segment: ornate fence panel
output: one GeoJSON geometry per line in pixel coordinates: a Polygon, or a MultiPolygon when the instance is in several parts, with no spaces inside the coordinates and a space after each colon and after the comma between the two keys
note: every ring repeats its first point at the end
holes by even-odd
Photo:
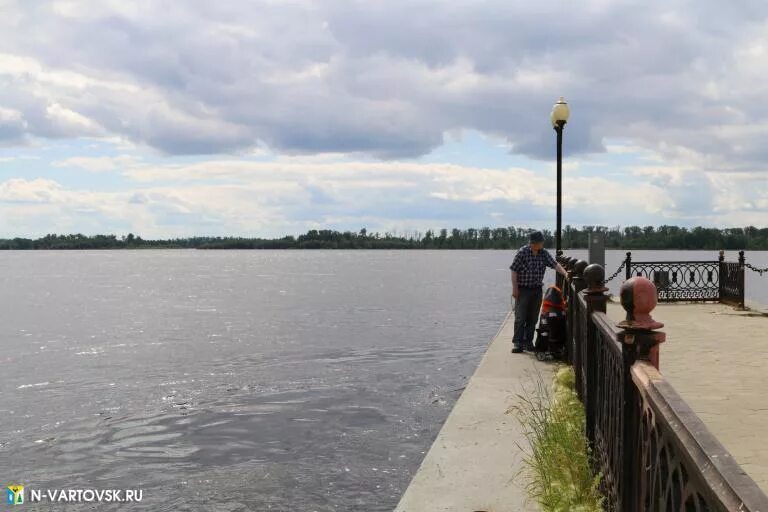
{"type": "MultiPolygon", "coordinates": [[[[607,298],[604,294],[604,272],[602,267],[570,265],[574,275],[568,284],[570,335],[577,356],[572,359],[577,376],[576,385],[585,408],[587,438],[592,449],[595,472],[602,474],[600,488],[606,498],[605,511],[636,512],[719,512],[734,511],[749,512],[768,511],[768,498],[707,429],[658,371],[658,343],[664,340],[664,334],[653,331],[653,320],[636,321],[636,313],[621,329],[605,315],[607,298]]],[[[626,307],[634,307],[635,302],[627,302],[626,307]]]]}
{"type": "Polygon", "coordinates": [[[727,451],[709,432],[697,416],[651,364],[639,361],[631,369],[638,419],[636,469],[638,483],[634,500],[634,510],[661,512],[676,512],[680,511],[705,512],[756,511],[765,509],[768,503],[764,494],[736,463],[727,451]]]}
{"type": "Polygon", "coordinates": [[[572,291],[571,296],[571,303],[569,307],[573,316],[573,320],[570,326],[570,337],[568,341],[572,355],[570,359],[570,364],[574,367],[577,394],[582,401],[585,387],[584,378],[582,372],[582,356],[581,347],[586,343],[582,343],[581,333],[581,329],[584,323],[580,321],[583,317],[582,311],[584,307],[580,302],[578,294],[572,291]]]}
{"type": "Polygon", "coordinates": [[[589,389],[588,368],[587,362],[591,360],[589,352],[589,337],[587,315],[589,307],[583,295],[577,294],[575,301],[579,310],[582,314],[576,316],[574,319],[577,323],[574,327],[575,331],[574,335],[577,341],[575,345],[578,347],[578,359],[575,364],[579,365],[576,367],[577,380],[580,384],[579,397],[585,404],[587,402],[589,393],[594,391],[589,389]]]}
{"type": "Polygon", "coordinates": [[[624,379],[622,348],[611,331],[604,314],[595,321],[594,338],[586,341],[595,345],[595,358],[593,362],[596,376],[594,390],[586,391],[595,398],[593,439],[590,439],[594,451],[595,463],[603,475],[599,489],[607,499],[607,510],[621,511],[623,471],[622,459],[624,454],[623,437],[625,406],[623,393],[624,379]]]}
{"type": "Polygon", "coordinates": [[[650,280],[656,285],[658,301],[717,301],[742,308],[744,307],[744,272],[745,266],[744,251],[739,251],[739,262],[724,262],[724,252],[720,251],[719,261],[659,262],[632,262],[631,253],[627,253],[626,258],[622,264],[625,268],[627,278],[641,276],[650,280]]]}
{"type": "Polygon", "coordinates": [[[720,277],[719,298],[721,302],[738,306],[744,306],[744,270],[743,266],[735,262],[719,262],[720,272],[720,277]]]}
{"type": "MultiPolygon", "coordinates": [[[[720,251],[719,261],[658,262],[644,261],[632,261],[631,251],[626,253],[626,257],[616,272],[604,282],[612,280],[624,269],[626,279],[633,277],[644,277],[653,282],[657,290],[657,299],[664,302],[679,301],[716,301],[742,308],[745,304],[745,291],[744,274],[747,267],[761,273],[768,270],[753,267],[745,262],[744,251],[740,251],[738,262],[724,262],[724,252],[720,251]]],[[[566,269],[573,270],[576,260],[562,255],[558,260],[566,269]]],[[[562,285],[563,279],[558,275],[558,286],[562,285]]]]}
{"type": "Polygon", "coordinates": [[[716,261],[681,262],[638,262],[632,261],[629,267],[629,272],[632,277],[639,276],[649,279],[656,285],[658,301],[717,301],[720,297],[720,262],[716,261]]]}

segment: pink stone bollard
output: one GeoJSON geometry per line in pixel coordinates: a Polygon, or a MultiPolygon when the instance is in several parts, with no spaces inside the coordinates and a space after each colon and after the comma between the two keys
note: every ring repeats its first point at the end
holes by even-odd
{"type": "Polygon", "coordinates": [[[646,359],[659,370],[659,344],[666,340],[665,332],[651,332],[662,327],[663,323],[655,321],[650,314],[657,304],[656,287],[651,281],[644,277],[633,277],[623,283],[620,291],[621,303],[627,314],[626,319],[618,323],[618,327],[626,330],[618,336],[621,342],[627,344],[635,344],[641,357],[646,359]]]}
{"type": "Polygon", "coordinates": [[[626,319],[620,322],[618,326],[625,329],[653,330],[663,327],[663,323],[658,322],[653,319],[650,314],[657,305],[657,292],[656,287],[651,281],[644,277],[633,277],[623,283],[620,290],[620,295],[621,303],[627,314],[626,319]]]}

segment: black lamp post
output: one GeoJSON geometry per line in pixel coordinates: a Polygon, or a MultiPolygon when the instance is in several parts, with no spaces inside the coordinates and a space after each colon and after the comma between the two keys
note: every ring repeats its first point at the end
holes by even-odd
{"type": "Polygon", "coordinates": [[[563,97],[560,97],[559,101],[554,105],[550,116],[553,127],[557,134],[557,204],[556,245],[556,255],[562,255],[561,244],[562,191],[562,140],[563,130],[570,113],[569,108],[563,97]]]}

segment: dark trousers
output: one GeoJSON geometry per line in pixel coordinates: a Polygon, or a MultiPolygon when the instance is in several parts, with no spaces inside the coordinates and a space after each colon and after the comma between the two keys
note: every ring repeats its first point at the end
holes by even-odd
{"type": "Polygon", "coordinates": [[[532,288],[527,288],[519,287],[519,295],[515,303],[514,315],[515,315],[513,342],[513,346],[521,346],[532,345],[536,328],[542,300],[542,287],[532,288]]]}

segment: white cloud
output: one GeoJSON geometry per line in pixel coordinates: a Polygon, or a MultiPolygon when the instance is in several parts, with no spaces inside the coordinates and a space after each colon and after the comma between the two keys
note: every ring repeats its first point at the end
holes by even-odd
{"type": "Polygon", "coordinates": [[[129,155],[122,155],[114,157],[109,156],[97,157],[70,157],[65,159],[52,162],[51,166],[58,167],[68,167],[81,169],[96,172],[109,171],[130,168],[137,165],[137,159],[129,155]]]}
{"type": "Polygon", "coordinates": [[[766,95],[768,4],[758,1],[745,3],[614,0],[535,2],[348,1],[164,2],[157,0],[59,0],[47,3],[0,0],[0,147],[29,144],[50,139],[96,139],[115,143],[122,156],[89,155],[56,153],[62,183],[31,177],[1,182],[5,229],[33,228],[43,213],[63,226],[121,227],[161,234],[213,231],[280,234],[326,223],[396,225],[440,225],[503,222],[543,225],[551,221],[554,181],[529,169],[424,163],[405,159],[427,153],[453,134],[475,129],[512,152],[536,158],[552,155],[552,131],[547,118],[552,102],[563,93],[573,106],[566,137],[566,210],[570,223],[635,223],[634,219],[713,223],[731,219],[754,223],[766,218],[766,95]],[[94,192],[87,183],[71,184],[78,171],[108,172],[129,178],[110,192],[94,192]],[[208,159],[192,165],[173,155],[208,154],[208,159]],[[593,167],[615,165],[598,178],[590,175],[593,167]],[[242,161],[232,155],[248,155],[275,161],[242,161]],[[632,180],[617,175],[627,166],[632,180]],[[156,161],[154,149],[169,157],[156,161]]]}
{"type": "Polygon", "coordinates": [[[103,131],[99,125],[92,120],[81,114],[70,109],[63,107],[59,103],[54,103],[46,106],[46,116],[53,126],[57,126],[59,130],[69,133],[74,132],[81,134],[82,136],[98,134],[103,131]]]}
{"type": "Polygon", "coordinates": [[[41,179],[28,180],[17,178],[13,178],[0,183],[0,201],[14,203],[18,202],[45,203],[55,202],[61,198],[62,192],[61,186],[56,181],[41,179]]]}
{"type": "MultiPolygon", "coordinates": [[[[316,159],[283,157],[275,161],[211,160],[194,164],[151,164],[124,159],[72,158],[62,163],[76,168],[119,169],[130,179],[119,191],[93,191],[85,187],[64,186],[55,181],[14,179],[0,182],[0,233],[27,235],[51,231],[83,231],[85,225],[95,232],[133,232],[149,238],[197,235],[226,235],[275,236],[301,232],[313,227],[384,230],[394,227],[416,229],[501,225],[551,227],[555,188],[549,172],[541,173],[522,168],[503,169],[408,161],[357,161],[325,155],[316,159]]],[[[569,224],[624,225],[658,223],[720,225],[724,222],[758,224],[768,213],[768,190],[760,186],[761,173],[704,173],[685,168],[650,166],[636,168],[634,178],[608,176],[570,175],[564,191],[565,220],[569,224]]]]}
{"type": "Polygon", "coordinates": [[[6,2],[0,41],[0,73],[7,78],[0,90],[22,113],[27,123],[24,133],[39,136],[83,136],[103,129],[102,136],[121,137],[171,153],[226,153],[266,143],[283,153],[360,152],[387,158],[423,154],[440,145],[444,133],[465,127],[508,139],[515,152],[536,156],[550,155],[550,135],[546,117],[552,101],[562,94],[572,101],[573,115],[566,143],[569,153],[601,150],[604,137],[623,138],[672,158],[706,160],[724,170],[764,161],[760,136],[741,137],[739,126],[763,127],[764,72],[768,6],[757,1],[734,7],[708,0],[691,5],[676,1],[553,2],[545,4],[491,0],[485,2],[395,1],[373,5],[369,2],[209,2],[195,1],[171,4],[157,0],[92,2],[64,0],[43,6],[30,2],[6,2]],[[54,107],[68,120],[64,127],[53,124],[44,114],[54,107]]]}

